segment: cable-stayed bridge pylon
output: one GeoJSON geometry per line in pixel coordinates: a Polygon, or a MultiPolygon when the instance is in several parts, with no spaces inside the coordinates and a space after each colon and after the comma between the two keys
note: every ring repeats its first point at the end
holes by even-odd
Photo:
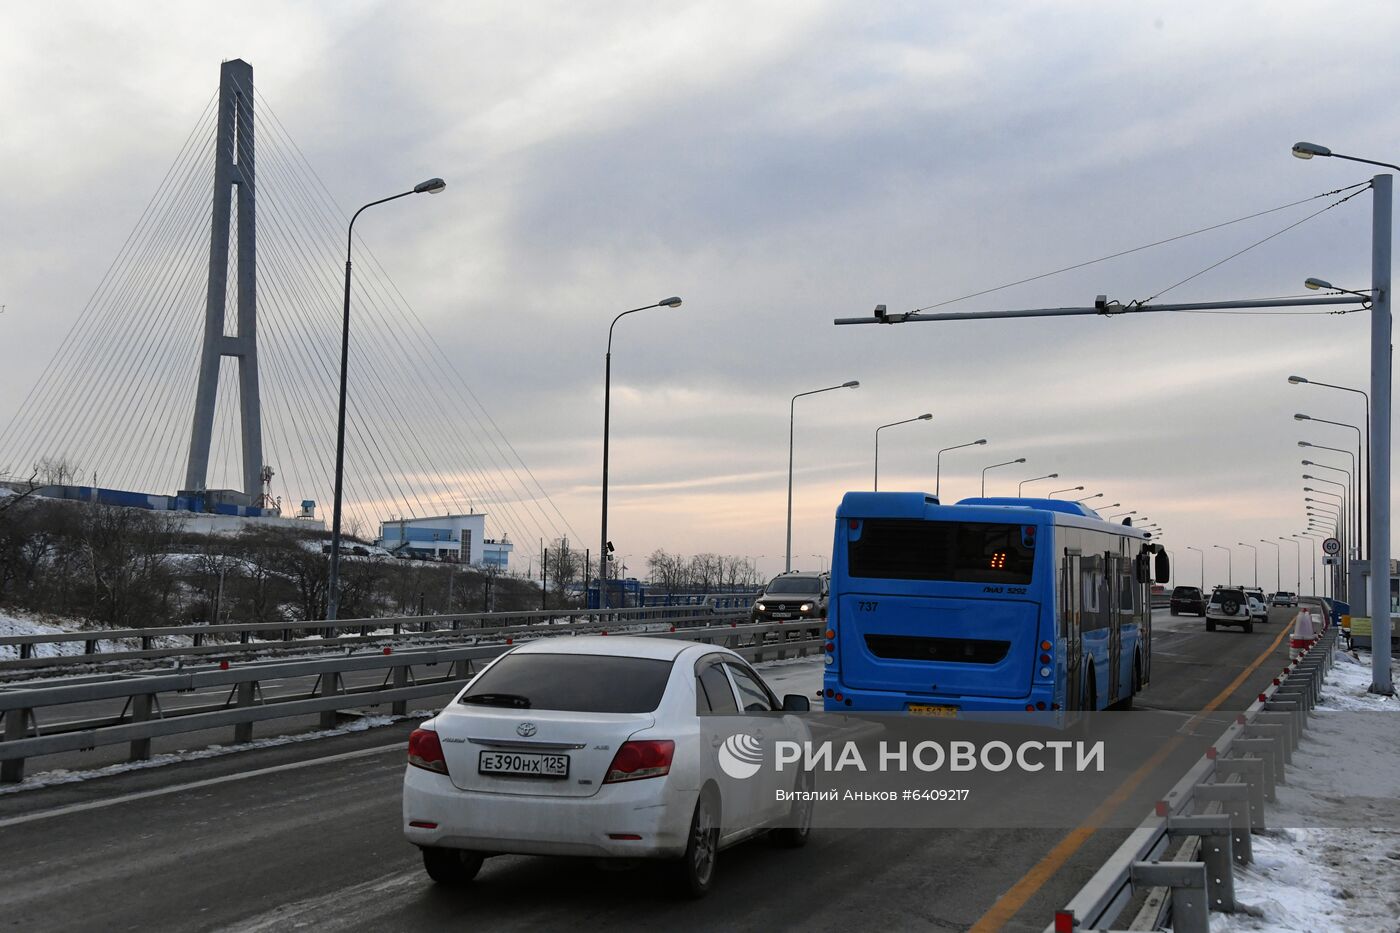
{"type": "MultiPolygon", "coordinates": [[[[252,66],[239,59],[222,64],[220,83],[122,246],[25,398],[0,429],[0,480],[150,491],[175,499],[245,503],[244,508],[291,512],[295,503],[331,501],[338,383],[343,239],[348,218],[252,80],[252,66]]],[[[350,531],[371,538],[384,520],[486,511],[493,533],[523,539],[580,538],[460,372],[464,354],[441,346],[357,233],[347,420],[345,510],[350,531]]]]}

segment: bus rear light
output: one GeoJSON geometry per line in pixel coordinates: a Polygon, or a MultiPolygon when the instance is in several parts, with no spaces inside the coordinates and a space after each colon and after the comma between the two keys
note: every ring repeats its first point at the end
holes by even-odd
{"type": "Polygon", "coordinates": [[[1051,660],[1051,656],[1047,653],[1042,653],[1040,656],[1040,660],[1041,664],[1049,664],[1051,660]]]}
{"type": "Polygon", "coordinates": [[[836,637],[836,633],[832,629],[828,629],[825,633],[825,638],[832,641],[836,637]]]}
{"type": "Polygon", "coordinates": [[[1057,911],[1054,916],[1054,933],[1073,933],[1078,925],[1075,915],[1072,911],[1057,911]]]}
{"type": "Polygon", "coordinates": [[[1047,640],[1041,642],[1040,647],[1042,651],[1050,651],[1053,646],[1051,642],[1047,640]]]}
{"type": "Polygon", "coordinates": [[[834,642],[827,642],[825,646],[825,650],[829,653],[834,652],[834,642]]]}
{"type": "Polygon", "coordinates": [[[1025,710],[1029,712],[1034,712],[1036,708],[1034,704],[1029,703],[1025,705],[1025,710]]]}
{"type": "Polygon", "coordinates": [[[831,688],[827,688],[825,691],[825,696],[829,698],[834,697],[834,690],[831,688]]]}
{"type": "Polygon", "coordinates": [[[1036,709],[1041,711],[1045,710],[1046,706],[1045,701],[1037,701],[1035,705],[1036,705],[1036,709]]]}
{"type": "Polygon", "coordinates": [[[848,706],[848,707],[852,705],[852,700],[848,698],[844,701],[846,706],[848,706]]]}
{"type": "Polygon", "coordinates": [[[1060,703],[1052,703],[1050,709],[1057,711],[1061,709],[1060,703]]]}
{"type": "Polygon", "coordinates": [[[838,692],[833,696],[837,701],[841,701],[844,699],[842,693],[838,692]]]}

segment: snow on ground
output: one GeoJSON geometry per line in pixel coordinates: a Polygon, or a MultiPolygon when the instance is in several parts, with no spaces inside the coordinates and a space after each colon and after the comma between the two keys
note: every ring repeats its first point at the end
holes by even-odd
{"type": "MultiPolygon", "coordinates": [[[[0,636],[83,633],[101,634],[102,629],[90,629],[80,621],[58,617],[38,616],[22,616],[0,613],[0,636]]],[[[85,653],[85,641],[34,644],[33,657],[79,656],[85,653]]],[[[99,639],[97,650],[102,652],[141,649],[140,639],[99,639]]],[[[153,645],[157,648],[177,647],[189,640],[173,636],[162,636],[154,638],[153,645]]],[[[0,660],[13,660],[20,658],[20,648],[16,645],[0,645],[0,660]]]]}
{"type": "Polygon", "coordinates": [[[0,785],[0,796],[57,785],[72,783],[139,770],[160,767],[180,762],[213,758],[254,749],[276,747],[358,732],[406,720],[422,720],[435,716],[438,710],[415,710],[404,716],[377,715],[364,717],[334,729],[260,739],[244,744],[224,745],[214,744],[201,749],[186,750],[152,756],[149,760],[119,763],[101,768],[85,770],[57,769],[28,776],[21,783],[0,785]]]}
{"type": "Polygon", "coordinates": [[[1371,680],[1369,654],[1356,657],[1338,652],[1334,669],[1328,674],[1324,695],[1287,770],[1287,783],[1278,787],[1278,800],[1267,809],[1268,832],[1253,836],[1254,863],[1235,870],[1236,900],[1249,912],[1212,916],[1212,930],[1230,933],[1331,933],[1398,933],[1400,929],[1400,699],[1366,693],[1371,680]]]}

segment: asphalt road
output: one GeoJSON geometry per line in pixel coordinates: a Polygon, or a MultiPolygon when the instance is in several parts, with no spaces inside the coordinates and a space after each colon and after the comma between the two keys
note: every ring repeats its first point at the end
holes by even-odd
{"type": "MultiPolygon", "coordinates": [[[[994,907],[1005,911],[998,929],[1041,931],[1059,906],[1080,887],[1126,834],[1121,828],[1093,831],[1061,864],[1046,855],[1067,837],[1067,829],[818,830],[803,850],[779,850],[758,839],[722,853],[715,892],[700,902],[673,901],[653,869],[604,870],[586,862],[506,856],[490,859],[468,889],[448,891],[431,884],[399,829],[403,745],[411,724],[0,796],[0,848],[7,868],[0,875],[0,926],[26,930],[455,930],[466,924],[490,930],[584,927],[631,929],[968,929],[994,907]]],[[[1173,617],[1157,612],[1153,681],[1137,705],[1180,713],[1183,722],[1206,706],[1262,655],[1266,659],[1195,729],[1202,737],[1219,735],[1231,711],[1243,708],[1284,662],[1284,647],[1274,644],[1291,610],[1278,610],[1251,635],[1230,628],[1207,634],[1199,617],[1173,617]]],[[[1125,761],[1111,775],[1132,790],[1119,807],[1118,826],[1134,823],[1200,753],[1184,744],[1153,769],[1125,761]]]]}

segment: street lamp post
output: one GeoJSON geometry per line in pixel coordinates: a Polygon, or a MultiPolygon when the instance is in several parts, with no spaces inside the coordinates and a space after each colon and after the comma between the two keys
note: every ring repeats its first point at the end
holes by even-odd
{"type": "Polygon", "coordinates": [[[610,421],[610,374],[611,344],[616,323],[624,316],[638,312],[661,307],[679,308],[683,299],[673,296],[649,305],[628,310],[617,315],[610,324],[605,359],[605,400],[601,503],[601,540],[599,569],[600,591],[600,608],[608,609],[608,597],[607,586],[610,551],[607,533],[608,513],[609,449],[610,421]]]}
{"type": "Polygon", "coordinates": [[[1276,581],[1275,592],[1281,590],[1281,547],[1275,542],[1269,541],[1266,539],[1259,539],[1261,544],[1262,543],[1275,547],[1276,551],[1276,581]]]}
{"type": "Polygon", "coordinates": [[[1289,537],[1279,536],[1278,541],[1290,543],[1295,547],[1295,553],[1296,573],[1295,577],[1296,583],[1296,593],[1301,594],[1301,542],[1297,540],[1298,536],[1295,534],[1289,537]]]}
{"type": "Polygon", "coordinates": [[[1200,557],[1200,587],[1204,595],[1204,552],[1200,549],[1193,546],[1186,546],[1186,549],[1196,551],[1200,557]]]}
{"type": "Polygon", "coordinates": [[[1047,494],[1047,498],[1053,498],[1056,494],[1066,492],[1083,491],[1085,487],[1081,485],[1080,486],[1070,487],[1069,488],[1052,491],[1047,494]]]}
{"type": "Polygon", "coordinates": [[[1113,515],[1108,516],[1108,520],[1112,520],[1114,519],[1137,514],[1136,510],[1132,510],[1130,511],[1117,513],[1113,515]]]}
{"type": "Polygon", "coordinates": [[[1212,548],[1224,550],[1227,554],[1227,585],[1233,586],[1232,556],[1232,551],[1226,547],[1212,544],[1212,548]]]}
{"type": "Polygon", "coordinates": [[[941,482],[941,453],[972,446],[981,446],[987,444],[987,439],[983,438],[970,442],[941,449],[937,452],[936,460],[935,498],[939,498],[941,482]]]}
{"type": "MultiPolygon", "coordinates": [[[[1356,388],[1314,381],[1301,376],[1293,375],[1288,377],[1289,384],[1309,384],[1361,395],[1364,401],[1365,421],[1369,431],[1371,416],[1370,395],[1366,391],[1356,388]]],[[[1364,502],[1370,503],[1372,475],[1370,459],[1370,445],[1368,437],[1361,466],[1363,477],[1358,479],[1358,487],[1364,487],[1364,502]]],[[[1370,553],[1371,544],[1370,521],[1365,521],[1359,530],[1364,526],[1362,534],[1366,555],[1370,553]]],[[[1358,494],[1357,502],[1359,512],[1363,502],[1363,496],[1358,494]]]]}
{"type": "MultiPolygon", "coordinates": [[[[1383,695],[1393,695],[1389,647],[1391,639],[1390,566],[1391,452],[1391,348],[1392,344],[1391,291],[1392,244],[1391,239],[1392,175],[1381,173],[1370,179],[1373,193],[1370,337],[1370,395],[1375,403],[1370,416],[1370,474],[1380,476],[1369,497],[1370,572],[1369,613],[1372,619],[1373,643],[1380,647],[1373,651],[1371,691],[1383,695]]],[[[1336,153],[1318,144],[1299,142],[1293,146],[1293,154],[1306,160],[1315,156],[1334,157],[1400,171],[1400,166],[1336,153]]]]}
{"type": "Polygon", "coordinates": [[[1363,433],[1360,427],[1346,423],[1313,417],[1302,413],[1294,414],[1295,420],[1304,421],[1311,421],[1349,428],[1355,431],[1357,435],[1357,444],[1356,455],[1353,462],[1356,466],[1357,474],[1354,482],[1354,486],[1350,488],[1350,501],[1354,504],[1356,516],[1354,525],[1358,546],[1361,540],[1361,503],[1359,493],[1362,482],[1362,474],[1365,464],[1365,458],[1363,452],[1363,433]]]}
{"type": "Polygon", "coordinates": [[[986,475],[989,470],[1010,465],[1025,463],[1027,458],[1019,458],[989,465],[981,470],[981,496],[985,498],[985,487],[986,475]]]}
{"type": "Polygon", "coordinates": [[[1071,500],[1077,503],[1083,503],[1093,499],[1102,498],[1104,494],[1100,493],[1096,493],[1079,499],[1071,500]]]}
{"type": "MultiPolygon", "coordinates": [[[[328,621],[336,621],[339,605],[339,571],[342,513],[345,433],[347,398],[348,354],[352,268],[353,227],[359,215],[368,208],[417,193],[439,194],[446,186],[442,178],[433,178],[420,183],[408,191],[367,203],[358,209],[352,217],[347,230],[347,252],[345,270],[341,358],[339,389],[336,457],[330,562],[328,571],[326,616],[328,621]]],[[[334,632],[328,628],[325,633],[327,637],[333,636],[334,632]]]]}
{"type": "Polygon", "coordinates": [[[915,417],[878,426],[875,432],[874,463],[874,491],[878,491],[878,463],[879,441],[879,432],[890,427],[921,421],[929,421],[932,417],[931,413],[925,413],[915,417]]]}
{"type": "Polygon", "coordinates": [[[1059,477],[1058,472],[1025,480],[1018,482],[1017,497],[1021,497],[1024,485],[1048,479],[1055,479],[1059,477]]]}
{"type": "Polygon", "coordinates": [[[844,388],[856,388],[860,385],[859,381],[851,380],[841,384],[799,393],[793,396],[790,402],[789,468],[788,475],[786,541],[785,558],[785,572],[791,571],[793,478],[794,454],[795,402],[798,398],[844,388]]]}
{"type": "MultiPolygon", "coordinates": [[[[1307,532],[1293,535],[1297,538],[1305,538],[1310,541],[1312,552],[1312,556],[1310,565],[1311,591],[1311,595],[1315,597],[1316,593],[1317,537],[1315,533],[1307,532]]],[[[1301,580],[1299,586],[1301,590],[1301,580]]]]}

